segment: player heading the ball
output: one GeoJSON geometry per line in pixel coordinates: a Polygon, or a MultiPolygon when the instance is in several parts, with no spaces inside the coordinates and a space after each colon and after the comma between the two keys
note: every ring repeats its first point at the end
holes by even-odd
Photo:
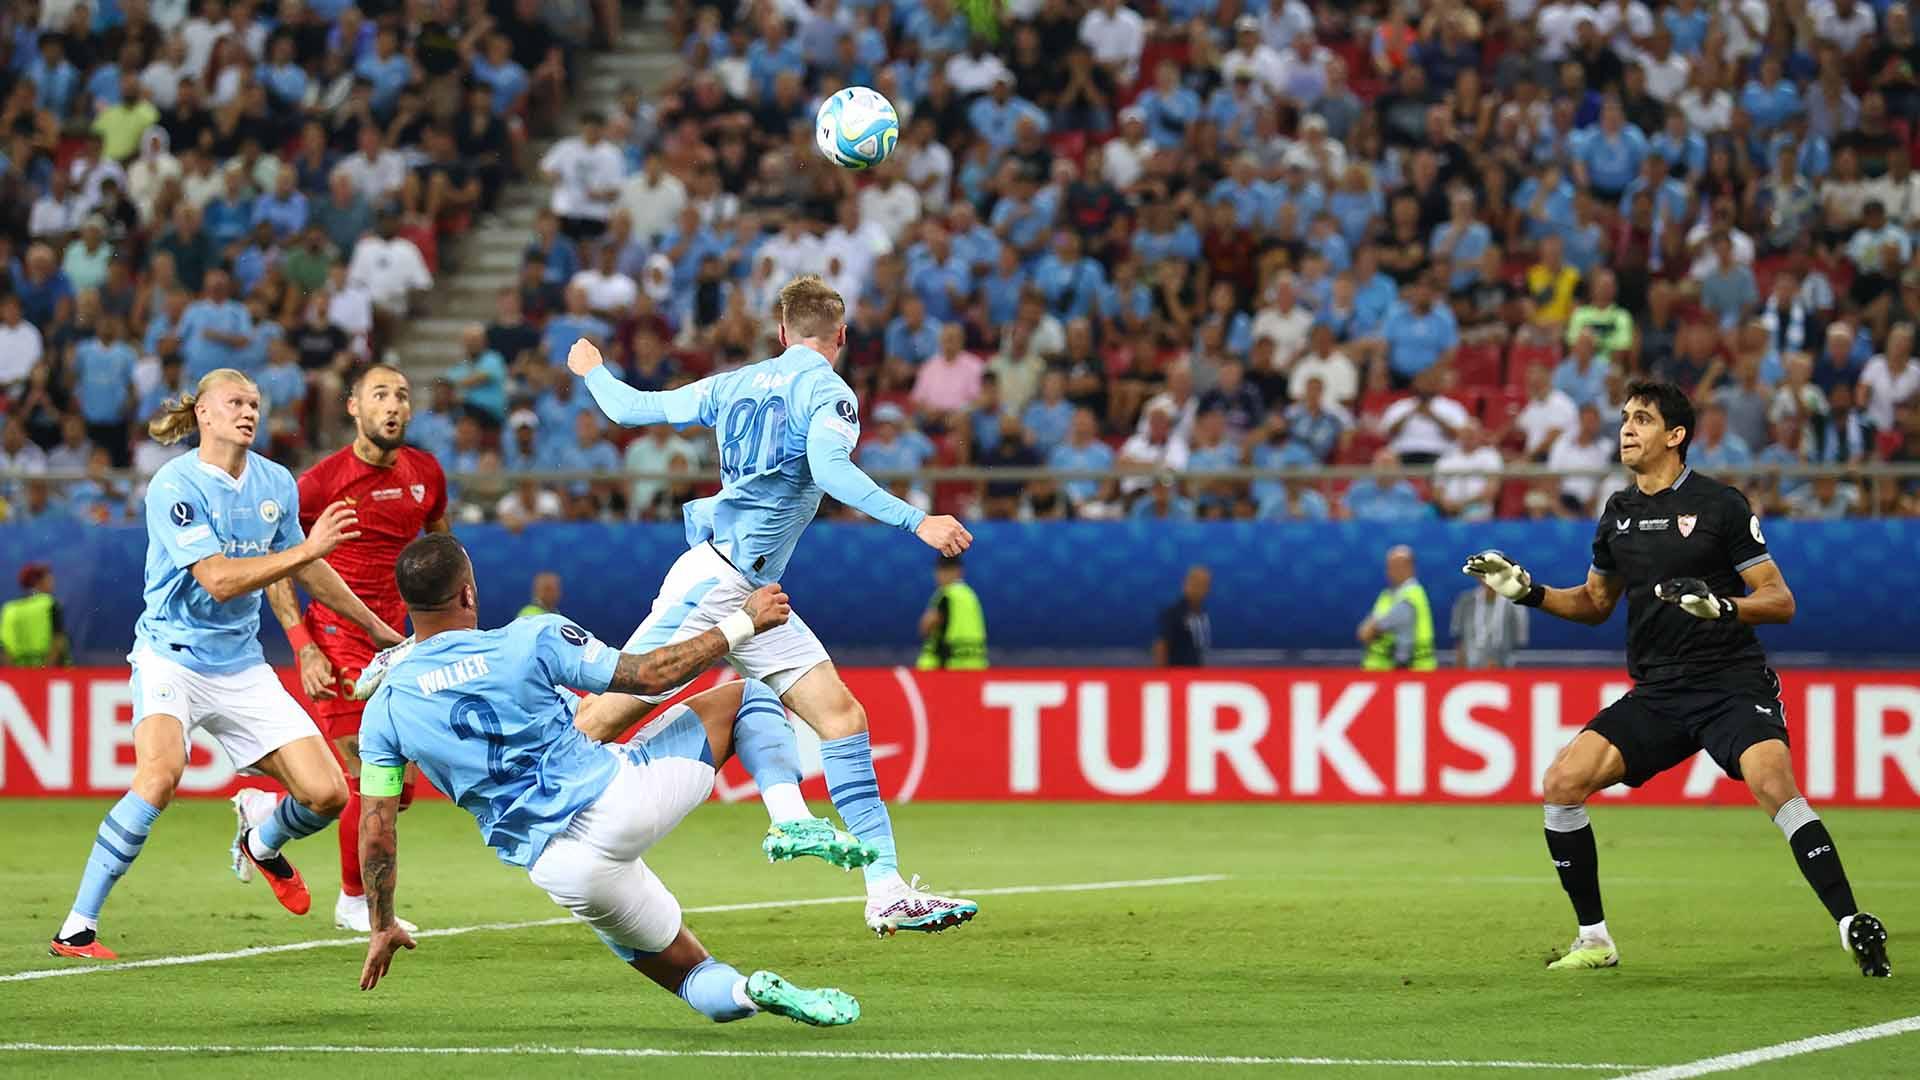
{"type": "MultiPolygon", "coordinates": [[[[629,650],[642,650],[696,636],[714,625],[754,587],[779,578],[824,494],[917,538],[944,556],[958,555],[972,544],[972,535],[954,517],[929,515],[888,493],[851,462],[859,438],[860,412],[856,396],[832,366],[846,339],[844,299],[819,277],[806,274],[786,284],[779,293],[781,355],[665,392],[636,391],[608,371],[597,348],[583,338],[572,347],[567,360],[605,414],[622,426],[699,425],[713,428],[720,446],[721,492],[684,507],[689,550],[671,567],[649,614],[627,641],[629,650]]],[[[797,613],[790,622],[729,653],[729,662],[744,675],[764,682],[819,735],[828,794],[853,835],[878,855],[864,867],[868,892],[864,922],[882,937],[900,930],[937,931],[969,921],[979,910],[971,900],[936,895],[900,877],[891,823],[875,773],[866,712],[843,682],[818,638],[797,613]]],[[[812,853],[834,860],[832,824],[813,817],[796,787],[761,791],[772,822],[762,848],[774,859],[812,853]]],[[[610,696],[582,710],[582,720],[601,738],[610,740],[680,688],[630,701],[610,696]]]]}

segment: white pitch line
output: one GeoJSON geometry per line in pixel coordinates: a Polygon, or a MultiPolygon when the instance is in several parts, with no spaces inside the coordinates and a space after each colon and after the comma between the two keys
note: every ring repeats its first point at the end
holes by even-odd
{"type": "MultiPolygon", "coordinates": [[[[178,955],[123,962],[27,970],[0,976],[1,983],[236,960],[263,955],[365,945],[365,936],[328,938],[220,952],[178,955]]],[[[983,896],[1078,892],[1202,884],[1227,880],[1228,874],[1206,874],[1175,877],[958,890],[965,895],[983,896]]],[[[710,914],[862,902],[865,895],[762,901],[683,908],[685,914],[710,914]]],[[[419,931],[411,935],[416,939],[450,937],[485,931],[506,931],[572,924],[578,921],[570,916],[528,921],[490,923],[419,931]]]]}
{"type": "Polygon", "coordinates": [[[1735,1070],[1787,1058],[1829,1050],[1887,1037],[1920,1031],[1920,1015],[1902,1019],[1773,1045],[1630,1074],[1617,1080],[1679,1080],[1735,1070]]]}
{"type": "Polygon", "coordinates": [[[1332,1057],[1157,1054],[1132,1055],[1095,1053],[811,1050],[737,1050],[547,1046],[475,1047],[411,1047],[320,1045],[223,1045],[53,1044],[0,1042],[0,1053],[159,1054],[306,1054],[486,1056],[550,1056],[571,1057],[813,1060],[1067,1064],[1171,1064],[1227,1066],[1323,1066],[1598,1071],[1637,1067],[1614,1063],[1579,1063],[1502,1060],[1336,1058],[1332,1057]]]}

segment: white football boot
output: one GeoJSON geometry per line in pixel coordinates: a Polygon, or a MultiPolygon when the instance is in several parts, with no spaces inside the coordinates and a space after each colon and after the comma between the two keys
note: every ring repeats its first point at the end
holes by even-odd
{"type": "Polygon", "coordinates": [[[890,893],[869,899],[865,909],[865,920],[868,927],[881,937],[891,936],[899,930],[930,932],[936,933],[969,921],[978,914],[978,905],[972,900],[939,896],[921,888],[919,875],[915,875],[910,883],[890,893]]]}
{"type": "Polygon", "coordinates": [[[414,637],[410,635],[399,643],[377,653],[364,667],[354,683],[351,700],[364,701],[372,695],[393,665],[405,658],[417,644],[414,637]]]}
{"type": "MultiPolygon", "coordinates": [[[[371,934],[371,927],[369,906],[365,895],[351,896],[342,892],[338,896],[334,913],[334,921],[336,928],[363,934],[371,934]]],[[[396,916],[395,921],[400,928],[411,934],[417,932],[418,927],[406,919],[396,916]]]]}

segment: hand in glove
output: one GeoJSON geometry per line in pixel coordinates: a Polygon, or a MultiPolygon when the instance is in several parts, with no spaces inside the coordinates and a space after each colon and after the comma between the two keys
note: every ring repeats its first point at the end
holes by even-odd
{"type": "Polygon", "coordinates": [[[1737,609],[1730,599],[1715,595],[1705,581],[1699,578],[1676,578],[1656,585],[1654,592],[1657,599],[1677,605],[1688,614],[1700,619],[1712,621],[1732,621],[1737,619],[1737,609]]]}
{"type": "Polygon", "coordinates": [[[1539,602],[1529,572],[1500,551],[1489,549],[1469,557],[1463,567],[1463,573],[1479,578],[1498,594],[1513,602],[1537,606],[1539,602]]]}

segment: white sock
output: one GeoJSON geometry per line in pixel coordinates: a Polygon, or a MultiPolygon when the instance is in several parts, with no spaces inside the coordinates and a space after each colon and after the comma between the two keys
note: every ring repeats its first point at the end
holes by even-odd
{"type": "Polygon", "coordinates": [[[258,828],[249,829],[247,836],[247,846],[254,858],[264,861],[277,857],[280,853],[277,849],[271,849],[264,846],[260,840],[258,828]]]}
{"type": "Polygon", "coordinates": [[[867,881],[867,890],[870,899],[888,898],[907,891],[908,885],[896,870],[885,875],[872,878],[867,881]]]}
{"type": "Polygon", "coordinates": [[[733,984],[732,995],[734,1002],[741,1007],[756,1013],[760,1010],[758,1005],[747,995],[747,977],[742,977],[733,984]]]}
{"type": "Polygon", "coordinates": [[[776,824],[791,821],[809,819],[813,816],[797,784],[789,783],[772,784],[761,792],[761,797],[772,821],[776,824]]]}
{"type": "Polygon", "coordinates": [[[1610,944],[1612,940],[1605,920],[1603,919],[1595,924],[1579,926],[1579,937],[1586,940],[1604,941],[1610,944]]]}
{"type": "Polygon", "coordinates": [[[356,907],[364,909],[368,907],[368,902],[364,893],[357,896],[348,894],[343,891],[339,894],[339,904],[349,907],[356,907]]]}
{"type": "Polygon", "coordinates": [[[97,930],[97,919],[85,916],[75,911],[70,911],[62,925],[57,937],[63,939],[88,930],[97,930]]]}

